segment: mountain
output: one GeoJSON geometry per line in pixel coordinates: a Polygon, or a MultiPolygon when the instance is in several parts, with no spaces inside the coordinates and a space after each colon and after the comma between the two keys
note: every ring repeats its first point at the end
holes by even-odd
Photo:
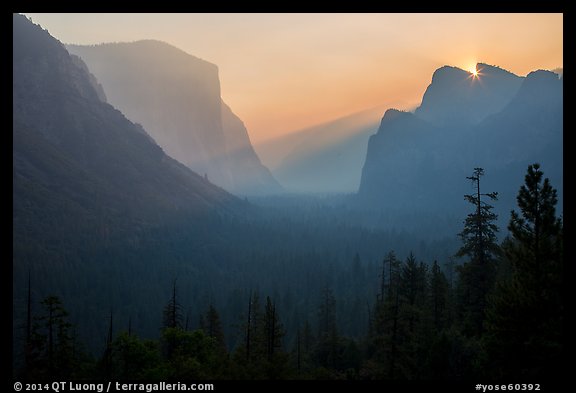
{"type": "Polygon", "coordinates": [[[21,327],[25,325],[25,289],[30,276],[33,287],[34,315],[41,313],[39,302],[47,295],[58,295],[75,318],[82,340],[88,342],[92,351],[99,351],[105,311],[113,306],[118,315],[132,315],[142,332],[148,334],[158,327],[155,309],[149,305],[163,302],[163,288],[168,288],[175,277],[211,269],[216,258],[207,246],[217,242],[230,243],[222,222],[244,214],[248,205],[167,155],[140,126],[129,121],[122,113],[106,102],[96,88],[96,79],[88,74],[86,66],[69,54],[64,46],[47,32],[21,15],[13,15],[13,209],[12,240],[13,294],[13,328],[15,352],[20,350],[21,327]]]}
{"type": "Polygon", "coordinates": [[[278,193],[283,190],[266,167],[262,165],[252,146],[246,129],[242,122],[221,99],[218,69],[216,65],[190,55],[166,43],[153,40],[144,40],[130,43],[114,43],[91,46],[67,45],[68,50],[83,59],[102,85],[109,103],[120,109],[130,119],[141,124],[168,154],[201,175],[206,175],[209,180],[231,192],[240,195],[252,195],[278,193]]]}
{"type": "Polygon", "coordinates": [[[479,75],[476,81],[467,80],[466,71],[450,67],[443,67],[435,72],[432,83],[427,89],[421,106],[414,114],[388,110],[383,118],[377,133],[370,137],[362,178],[357,197],[360,204],[386,210],[420,211],[458,214],[463,214],[470,209],[461,196],[472,191],[466,179],[475,167],[482,167],[486,170],[481,184],[486,192],[499,191],[499,201],[495,203],[496,210],[501,216],[501,226],[506,225],[510,210],[516,208],[516,195],[523,182],[526,169],[529,164],[539,161],[545,174],[559,191],[559,210],[562,211],[563,167],[563,79],[553,72],[539,70],[520,78],[498,68],[478,64],[479,75]],[[481,92],[477,91],[479,85],[483,86],[481,92]]]}
{"type": "MultiPolygon", "coordinates": [[[[290,134],[258,146],[258,150],[271,169],[273,174],[287,190],[298,192],[356,192],[360,186],[363,166],[366,160],[366,151],[369,138],[377,128],[382,112],[380,108],[376,108],[290,134]]],[[[423,97],[421,105],[415,110],[416,117],[424,122],[430,127],[443,127],[450,136],[444,139],[447,148],[451,146],[456,149],[460,147],[469,130],[491,115],[499,112],[511,101],[518,91],[523,79],[503,69],[480,62],[477,66],[478,75],[453,67],[446,66],[439,69],[433,74],[432,80],[423,97]]],[[[383,139],[400,137],[399,131],[394,131],[383,139]]],[[[372,172],[374,163],[372,158],[368,164],[367,172],[372,172]]],[[[375,178],[375,183],[368,187],[380,187],[375,184],[387,180],[375,178]]],[[[380,145],[381,138],[375,138],[374,144],[380,145]]],[[[387,116],[382,127],[388,127],[387,116]]],[[[436,155],[435,161],[444,159],[436,155]]],[[[391,161],[391,157],[379,159],[391,161]]]]}
{"type": "Polygon", "coordinates": [[[563,199],[563,79],[554,72],[539,70],[527,74],[517,94],[504,110],[487,118],[477,126],[477,160],[483,157],[486,163],[486,167],[492,171],[496,181],[500,186],[501,200],[515,200],[519,188],[524,182],[525,169],[530,163],[539,162],[546,177],[550,178],[553,186],[558,189],[558,210],[562,211],[563,199]]]}
{"type": "Polygon", "coordinates": [[[476,76],[470,72],[455,67],[445,66],[440,68],[434,72],[431,83],[425,91],[420,107],[414,112],[421,118],[439,126],[466,124],[477,124],[489,115],[500,111],[507,105],[517,92],[522,82],[522,78],[500,68],[482,63],[478,63],[476,67],[477,72],[476,76]]]}
{"type": "Polygon", "coordinates": [[[294,132],[267,142],[257,147],[270,166],[274,175],[287,190],[295,192],[330,193],[351,193],[357,191],[360,181],[360,176],[366,153],[366,149],[369,137],[377,129],[382,107],[377,107],[350,115],[325,123],[294,132]]]}
{"type": "Polygon", "coordinates": [[[63,237],[74,238],[94,244],[105,238],[127,235],[137,229],[148,228],[163,222],[184,217],[194,220],[234,210],[241,205],[239,200],[168,156],[155,144],[142,127],[131,122],[112,106],[102,101],[102,96],[94,87],[95,80],[77,60],[68,53],[64,46],[40,27],[29,22],[23,15],[13,15],[13,220],[15,260],[40,251],[63,255],[70,250],[62,242],[63,237]]]}
{"type": "Polygon", "coordinates": [[[411,113],[388,109],[382,119],[378,132],[370,137],[368,145],[366,160],[362,172],[361,184],[359,194],[374,204],[383,204],[387,206],[396,206],[408,208],[410,204],[423,202],[432,179],[428,177],[426,172],[437,165],[440,142],[434,135],[437,131],[434,126],[411,113]],[[410,194],[410,198],[405,197],[410,194]]]}

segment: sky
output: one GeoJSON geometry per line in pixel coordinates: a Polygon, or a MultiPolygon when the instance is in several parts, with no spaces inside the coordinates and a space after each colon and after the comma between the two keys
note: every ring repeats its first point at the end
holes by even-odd
{"type": "Polygon", "coordinates": [[[47,14],[25,13],[63,43],[94,44],[105,42],[128,42],[144,39],[155,39],[164,41],[218,66],[223,99],[244,122],[254,145],[304,128],[377,106],[409,110],[418,106],[435,70],[446,64],[469,70],[478,62],[496,65],[523,77],[532,70],[563,67],[563,14],[510,13],[496,14],[376,14],[264,14],[47,14]]]}

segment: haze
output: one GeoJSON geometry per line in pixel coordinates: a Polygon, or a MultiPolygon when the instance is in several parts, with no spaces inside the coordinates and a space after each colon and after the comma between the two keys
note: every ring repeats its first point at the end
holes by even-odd
{"type": "Polygon", "coordinates": [[[219,68],[223,98],[245,123],[255,146],[290,132],[377,106],[412,109],[418,105],[435,69],[446,64],[468,69],[478,62],[498,65],[518,75],[523,75],[535,69],[552,69],[563,66],[563,14],[46,14],[26,13],[32,19],[64,43],[85,44],[131,41],[150,38],[165,41],[193,55],[216,64],[219,68]]]}

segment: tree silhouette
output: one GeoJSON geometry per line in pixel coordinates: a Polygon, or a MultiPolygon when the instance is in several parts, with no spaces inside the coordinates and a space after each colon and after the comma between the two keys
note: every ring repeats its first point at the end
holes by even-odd
{"type": "Polygon", "coordinates": [[[222,353],[226,352],[225,338],[221,323],[219,314],[213,305],[211,304],[206,314],[201,317],[201,328],[208,337],[212,338],[215,342],[217,347],[222,353]]]}
{"type": "Polygon", "coordinates": [[[336,368],[338,363],[338,344],[339,340],[338,331],[336,320],[336,300],[333,291],[327,287],[322,292],[322,296],[318,311],[318,333],[317,358],[320,365],[327,367],[336,368]]]}
{"type": "Polygon", "coordinates": [[[430,283],[430,299],[432,314],[432,319],[434,328],[437,334],[438,333],[448,326],[450,321],[449,318],[449,305],[450,301],[449,299],[450,285],[445,275],[441,270],[436,260],[432,264],[430,283]]]}
{"type": "Polygon", "coordinates": [[[458,267],[459,279],[458,287],[459,297],[458,312],[464,333],[469,336],[479,336],[483,331],[484,314],[486,306],[486,299],[488,294],[493,287],[496,269],[496,258],[499,252],[496,236],[498,228],[494,223],[498,216],[492,212],[493,206],[484,201],[482,197],[486,197],[491,200],[497,200],[497,192],[481,193],[480,180],[484,173],[483,168],[474,168],[474,174],[466,179],[471,180],[477,191],[473,194],[465,195],[465,200],[474,205],[474,212],[469,214],[464,222],[464,228],[459,235],[463,243],[455,256],[462,257],[468,257],[467,261],[458,267]]]}
{"type": "Polygon", "coordinates": [[[72,374],[74,363],[73,352],[73,341],[70,331],[71,325],[68,321],[68,314],[58,296],[48,296],[41,303],[43,313],[37,317],[31,332],[31,375],[35,377],[44,377],[55,376],[66,377],[72,374]]]}
{"type": "Polygon", "coordinates": [[[267,359],[271,362],[277,349],[282,348],[281,338],[283,337],[284,333],[277,314],[275,303],[267,296],[264,317],[265,315],[265,326],[266,348],[267,359]]]}
{"type": "Polygon", "coordinates": [[[517,199],[521,214],[512,210],[509,226],[511,236],[505,240],[503,247],[505,258],[511,266],[511,276],[498,284],[494,295],[490,300],[485,341],[489,356],[488,364],[494,376],[519,377],[544,377],[561,374],[563,359],[563,347],[562,336],[563,312],[562,289],[563,227],[562,220],[556,217],[555,207],[557,202],[556,190],[552,187],[548,178],[544,179],[538,163],[528,167],[524,185],[520,189],[517,199]]]}
{"type": "Polygon", "coordinates": [[[167,357],[171,358],[175,350],[179,344],[177,340],[180,336],[176,333],[170,334],[170,331],[178,330],[182,330],[182,321],[181,306],[177,298],[177,291],[176,280],[173,281],[172,295],[168,303],[163,310],[163,324],[164,350],[167,357]]]}
{"type": "Polygon", "coordinates": [[[182,320],[181,305],[178,301],[177,296],[177,291],[176,280],[174,280],[173,285],[172,295],[167,305],[165,306],[163,314],[164,318],[164,327],[169,328],[182,328],[182,320]]]}
{"type": "Polygon", "coordinates": [[[113,312],[111,309],[110,314],[108,332],[105,350],[102,359],[102,370],[105,377],[110,377],[112,373],[112,369],[113,341],[113,312]]]}

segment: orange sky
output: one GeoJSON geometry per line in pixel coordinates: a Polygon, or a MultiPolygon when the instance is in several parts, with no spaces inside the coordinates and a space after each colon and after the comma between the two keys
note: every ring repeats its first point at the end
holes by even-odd
{"type": "Polygon", "coordinates": [[[551,69],[563,66],[563,14],[40,14],[26,13],[63,43],[87,44],[154,39],[165,41],[189,53],[218,65],[223,98],[247,126],[252,142],[256,144],[283,134],[379,105],[410,110],[418,105],[435,69],[446,64],[468,69],[478,61],[496,65],[522,76],[535,69],[551,69]]]}

